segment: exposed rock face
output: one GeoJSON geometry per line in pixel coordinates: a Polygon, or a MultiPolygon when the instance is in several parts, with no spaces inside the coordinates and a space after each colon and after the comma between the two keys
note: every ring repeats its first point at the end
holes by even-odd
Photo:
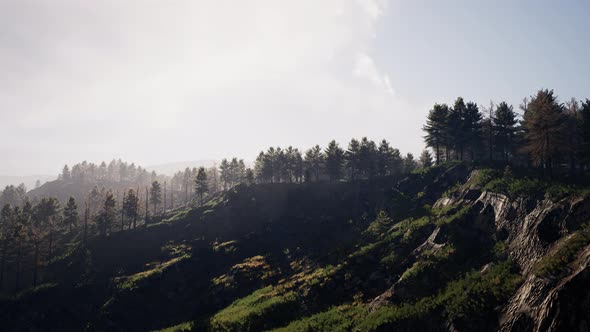
{"type": "MultiPolygon", "coordinates": [[[[459,208],[469,207],[470,212],[467,232],[472,232],[484,241],[492,237],[498,241],[504,241],[510,258],[517,264],[523,277],[523,282],[514,294],[502,308],[499,308],[499,331],[590,331],[590,249],[590,244],[577,253],[577,258],[566,267],[565,276],[555,277],[542,277],[535,274],[535,268],[540,259],[556,251],[560,243],[569,239],[582,225],[590,220],[590,198],[570,196],[554,202],[546,198],[516,197],[512,198],[503,194],[483,191],[475,185],[470,184],[477,170],[470,177],[467,182],[448,197],[439,198],[433,206],[440,209],[452,206],[459,208]]],[[[371,310],[393,303],[407,292],[403,280],[399,280],[392,287],[372,301],[370,305],[371,310]]],[[[445,234],[441,227],[437,227],[428,238],[412,252],[412,257],[417,257],[425,250],[436,250],[445,246],[445,234]]],[[[452,321],[433,330],[459,330],[452,321]]],[[[484,264],[480,271],[485,271],[489,266],[484,264]]]]}
{"type": "Polygon", "coordinates": [[[587,221],[590,214],[590,198],[570,197],[554,202],[548,199],[536,200],[528,198],[519,198],[511,199],[503,194],[483,192],[475,199],[471,199],[478,188],[466,188],[452,198],[442,198],[434,206],[443,207],[449,205],[471,205],[479,214],[478,219],[493,219],[497,237],[505,242],[509,249],[509,257],[519,265],[525,281],[502,310],[500,321],[502,331],[588,331],[590,324],[590,291],[588,287],[590,280],[590,247],[584,248],[575,261],[570,264],[570,274],[559,280],[539,277],[534,274],[534,266],[541,258],[552,250],[558,242],[567,240],[571,233],[579,228],[581,224],[587,221]]]}

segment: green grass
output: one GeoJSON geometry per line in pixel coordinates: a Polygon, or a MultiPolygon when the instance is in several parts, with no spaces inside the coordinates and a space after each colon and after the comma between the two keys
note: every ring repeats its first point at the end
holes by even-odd
{"type": "Polygon", "coordinates": [[[455,252],[455,248],[451,245],[448,245],[437,251],[426,251],[420,255],[419,260],[415,262],[412,266],[405,271],[400,278],[400,280],[410,280],[414,279],[421,274],[426,272],[433,273],[437,266],[449,259],[451,255],[455,252]]]}
{"type": "Polygon", "coordinates": [[[457,183],[445,191],[442,195],[442,197],[449,198],[451,198],[454,193],[462,187],[462,183],[461,182],[457,182],[457,183]]]}
{"type": "Polygon", "coordinates": [[[464,278],[449,283],[443,293],[439,296],[443,300],[447,316],[452,319],[466,317],[494,309],[498,304],[502,303],[512,295],[521,282],[521,276],[514,271],[512,263],[508,261],[504,261],[493,265],[489,270],[484,273],[477,271],[467,273],[464,278]]]}
{"type": "Polygon", "coordinates": [[[471,317],[493,310],[499,304],[507,300],[520,284],[522,278],[513,270],[511,262],[505,261],[494,265],[485,273],[475,271],[468,273],[463,277],[451,282],[439,294],[420,299],[413,303],[406,303],[394,306],[384,306],[369,314],[355,329],[363,331],[373,331],[378,329],[391,328],[391,325],[404,320],[419,320],[436,310],[441,310],[448,319],[471,317]]]}
{"type": "Polygon", "coordinates": [[[371,223],[363,233],[364,235],[368,235],[377,238],[382,238],[386,235],[387,231],[391,228],[394,222],[384,211],[380,211],[377,216],[375,220],[371,223]]]}
{"type": "Polygon", "coordinates": [[[399,239],[402,243],[406,244],[410,243],[416,239],[422,229],[432,223],[430,217],[426,216],[417,219],[413,218],[405,219],[398,223],[391,226],[391,221],[382,211],[378,216],[376,220],[370,224],[368,228],[364,233],[365,235],[369,234],[374,238],[380,239],[377,241],[366,243],[347,257],[353,259],[359,258],[378,253],[390,243],[399,239]]]}
{"type": "Polygon", "coordinates": [[[558,243],[556,249],[542,258],[535,264],[534,273],[540,277],[550,277],[559,278],[564,277],[568,270],[568,264],[572,262],[576,259],[578,252],[590,243],[590,226],[586,225],[581,229],[574,233],[568,238],[558,243]]]}
{"type": "Polygon", "coordinates": [[[467,216],[470,210],[470,206],[465,206],[457,211],[450,215],[441,217],[436,221],[436,225],[439,226],[448,225],[460,220],[467,216]]]}
{"type": "Polygon", "coordinates": [[[483,186],[495,179],[502,176],[501,172],[497,170],[488,168],[478,169],[473,172],[471,177],[467,183],[470,186],[483,186]]]}
{"type": "Polygon", "coordinates": [[[294,321],[285,327],[272,330],[276,332],[299,332],[322,331],[330,331],[334,332],[343,331],[352,331],[358,321],[360,321],[367,315],[367,309],[361,305],[342,305],[317,314],[294,321]]]}
{"type": "Polygon", "coordinates": [[[416,219],[408,219],[407,223],[403,223],[398,229],[399,232],[403,234],[402,237],[402,243],[411,243],[418,238],[420,231],[425,227],[431,224],[431,220],[428,216],[416,219]]]}
{"type": "Polygon", "coordinates": [[[192,331],[194,323],[192,322],[185,322],[177,325],[162,329],[157,332],[179,332],[192,331]]]}
{"type": "Polygon", "coordinates": [[[488,191],[506,194],[513,198],[521,196],[534,196],[543,193],[545,197],[553,201],[557,201],[570,195],[585,195],[590,192],[590,188],[573,185],[557,182],[550,182],[545,180],[525,177],[524,178],[510,177],[500,177],[491,180],[483,186],[483,190],[488,191]]]}
{"type": "Polygon", "coordinates": [[[45,283],[35,287],[31,287],[24,290],[16,294],[14,298],[18,300],[37,294],[45,292],[55,288],[58,287],[58,283],[45,283]]]}
{"type": "Polygon", "coordinates": [[[190,210],[188,209],[184,209],[171,216],[170,218],[164,219],[163,218],[162,223],[169,223],[177,221],[186,219],[188,217],[190,210]]]}
{"type": "Polygon", "coordinates": [[[182,261],[191,257],[190,255],[184,255],[172,259],[152,269],[144,271],[128,276],[115,278],[114,280],[117,285],[119,289],[131,290],[136,289],[140,287],[141,283],[147,280],[160,277],[165,270],[174,265],[182,261]]]}
{"type": "Polygon", "coordinates": [[[308,292],[313,288],[323,288],[336,272],[341,269],[341,265],[335,266],[329,265],[323,268],[307,269],[279,281],[277,285],[262,288],[243,298],[237,300],[213,316],[210,321],[210,330],[217,331],[258,331],[277,327],[285,324],[298,316],[301,310],[301,304],[308,292]]]}
{"type": "Polygon", "coordinates": [[[219,331],[256,331],[272,327],[274,323],[286,320],[293,315],[297,308],[297,294],[293,291],[289,291],[282,293],[281,289],[273,286],[269,286],[258,290],[244,298],[238,300],[233,303],[213,316],[210,323],[212,330],[219,331]]]}

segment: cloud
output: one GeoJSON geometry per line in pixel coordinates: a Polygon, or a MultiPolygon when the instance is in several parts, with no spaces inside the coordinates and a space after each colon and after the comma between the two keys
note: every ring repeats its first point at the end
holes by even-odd
{"type": "Polygon", "coordinates": [[[363,53],[358,56],[354,73],[361,78],[365,78],[374,84],[377,88],[382,89],[394,97],[395,92],[392,86],[388,75],[382,74],[378,71],[372,58],[366,54],[363,53]]]}
{"type": "MultiPolygon", "coordinates": [[[[14,141],[5,139],[0,145],[0,152],[7,153],[13,164],[38,162],[40,170],[58,169],[58,165],[83,159],[103,159],[121,157],[143,163],[150,163],[191,158],[216,158],[233,154],[252,159],[257,150],[270,144],[293,144],[301,147],[333,138],[344,140],[356,135],[384,134],[386,130],[375,126],[365,116],[385,114],[405,103],[394,92],[388,74],[380,71],[371,54],[378,22],[387,7],[386,1],[364,0],[283,1],[269,0],[237,1],[224,0],[174,1],[147,0],[84,2],[73,0],[19,0],[0,3],[0,71],[0,115],[11,120],[0,123],[2,137],[14,137],[20,144],[18,151],[11,149],[14,141]],[[304,128],[315,128],[315,132],[301,135],[304,128]],[[45,151],[42,161],[35,156],[45,151]]],[[[0,173],[14,170],[0,166],[0,173]]]]}

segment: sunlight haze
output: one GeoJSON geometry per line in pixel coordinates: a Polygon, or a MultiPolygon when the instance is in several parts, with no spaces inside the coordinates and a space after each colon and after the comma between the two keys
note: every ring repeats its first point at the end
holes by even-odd
{"type": "Polygon", "coordinates": [[[566,9],[550,3],[526,18],[528,26],[522,27],[519,16],[530,9],[507,0],[485,6],[465,1],[451,1],[443,7],[438,1],[409,2],[368,0],[274,1],[114,1],[87,2],[59,0],[1,0],[0,5],[0,121],[2,163],[0,175],[56,174],[63,165],[87,160],[96,162],[120,158],[147,166],[182,160],[216,160],[233,155],[251,161],[272,141],[275,145],[305,148],[334,139],[344,146],[353,137],[385,138],[402,151],[417,154],[422,150],[422,120],[435,101],[452,102],[458,95],[486,106],[491,97],[505,98],[517,106],[521,98],[550,83],[562,99],[581,96],[590,73],[587,64],[566,60],[587,54],[583,32],[587,25],[574,5],[566,9]],[[555,28],[545,37],[558,47],[556,52],[537,52],[546,29],[555,28]],[[559,70],[547,67],[557,65],[560,49],[569,51],[559,70]],[[565,14],[545,25],[553,10],[565,14]],[[576,88],[568,85],[568,80],[582,81],[576,88]],[[538,66],[548,69],[541,75],[538,66]]]}

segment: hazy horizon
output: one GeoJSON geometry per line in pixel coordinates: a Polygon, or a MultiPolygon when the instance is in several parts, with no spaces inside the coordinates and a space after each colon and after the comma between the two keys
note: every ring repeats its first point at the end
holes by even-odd
{"type": "Polygon", "coordinates": [[[421,126],[428,111],[434,102],[451,102],[459,95],[483,105],[504,100],[514,105],[540,88],[553,88],[562,100],[583,96],[590,81],[590,67],[585,60],[588,3],[567,6],[549,1],[502,1],[485,4],[468,2],[350,0],[344,1],[187,1],[105,1],[91,4],[70,0],[0,0],[0,71],[0,112],[1,154],[0,175],[54,174],[65,164],[90,161],[121,159],[143,165],[154,165],[184,160],[216,160],[234,156],[251,161],[269,146],[293,146],[303,149],[335,139],[345,147],[351,137],[385,138],[402,151],[418,154],[423,147],[421,126]]]}

